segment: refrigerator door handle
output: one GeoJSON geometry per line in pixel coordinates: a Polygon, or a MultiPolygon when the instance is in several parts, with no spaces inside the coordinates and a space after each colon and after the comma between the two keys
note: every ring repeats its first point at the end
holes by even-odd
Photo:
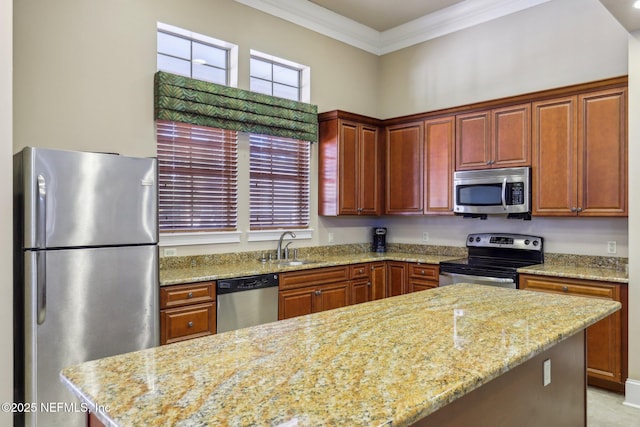
{"type": "Polygon", "coordinates": [[[46,251],[39,251],[36,255],[36,292],[37,314],[36,312],[38,326],[44,323],[46,315],[46,251]]]}
{"type": "Polygon", "coordinates": [[[41,249],[46,248],[46,215],[47,193],[46,183],[45,179],[42,175],[38,175],[37,179],[38,191],[36,211],[36,246],[41,249]]]}

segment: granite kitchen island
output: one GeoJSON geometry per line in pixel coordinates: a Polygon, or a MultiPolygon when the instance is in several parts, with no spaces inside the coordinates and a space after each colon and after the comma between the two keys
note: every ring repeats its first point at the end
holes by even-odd
{"type": "MultiPolygon", "coordinates": [[[[584,329],[620,308],[618,302],[473,285],[456,285],[389,298],[85,363],[62,370],[62,381],[109,426],[223,426],[332,426],[429,425],[430,420],[445,420],[456,426],[456,413],[482,411],[481,419],[490,420],[492,406],[519,408],[524,425],[555,410],[553,404],[569,408],[571,414],[561,414],[574,425],[586,425],[585,416],[584,329]],[[551,385],[543,386],[543,360],[550,360],[551,385]]],[[[509,420],[501,413],[496,420],[509,420]]]]}

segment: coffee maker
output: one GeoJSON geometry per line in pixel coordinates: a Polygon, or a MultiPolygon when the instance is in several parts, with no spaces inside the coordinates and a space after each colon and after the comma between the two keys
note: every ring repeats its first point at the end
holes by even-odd
{"type": "Polygon", "coordinates": [[[372,252],[386,252],[386,243],[387,227],[374,227],[372,231],[372,252]]]}

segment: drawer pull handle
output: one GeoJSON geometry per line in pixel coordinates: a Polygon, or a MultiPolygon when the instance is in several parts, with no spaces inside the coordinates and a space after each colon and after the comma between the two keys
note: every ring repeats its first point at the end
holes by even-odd
{"type": "Polygon", "coordinates": [[[193,296],[193,292],[189,292],[187,295],[187,298],[192,298],[193,296]]]}
{"type": "Polygon", "coordinates": [[[562,289],[563,292],[568,292],[569,290],[570,289],[566,286],[563,286],[562,289]]]}
{"type": "Polygon", "coordinates": [[[193,321],[189,321],[187,324],[188,328],[192,328],[194,324],[193,325],[193,321]]]}

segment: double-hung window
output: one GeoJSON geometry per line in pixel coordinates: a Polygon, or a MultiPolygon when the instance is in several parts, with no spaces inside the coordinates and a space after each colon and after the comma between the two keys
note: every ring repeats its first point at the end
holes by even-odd
{"type": "MultiPolygon", "coordinates": [[[[310,142],[271,136],[250,134],[250,230],[306,228],[309,226],[310,175],[310,142]]],[[[308,85],[304,85],[304,81],[308,79],[309,68],[288,61],[252,51],[250,65],[250,86],[252,91],[298,101],[308,98],[308,85]]]]}
{"type": "MultiPolygon", "coordinates": [[[[238,159],[237,132],[179,122],[156,120],[159,193],[159,228],[161,232],[188,232],[235,231],[237,227],[238,159]]],[[[237,48],[225,42],[168,25],[159,23],[157,35],[157,62],[158,70],[224,85],[237,81],[237,77],[230,72],[232,59],[237,56],[237,48]]]]}

